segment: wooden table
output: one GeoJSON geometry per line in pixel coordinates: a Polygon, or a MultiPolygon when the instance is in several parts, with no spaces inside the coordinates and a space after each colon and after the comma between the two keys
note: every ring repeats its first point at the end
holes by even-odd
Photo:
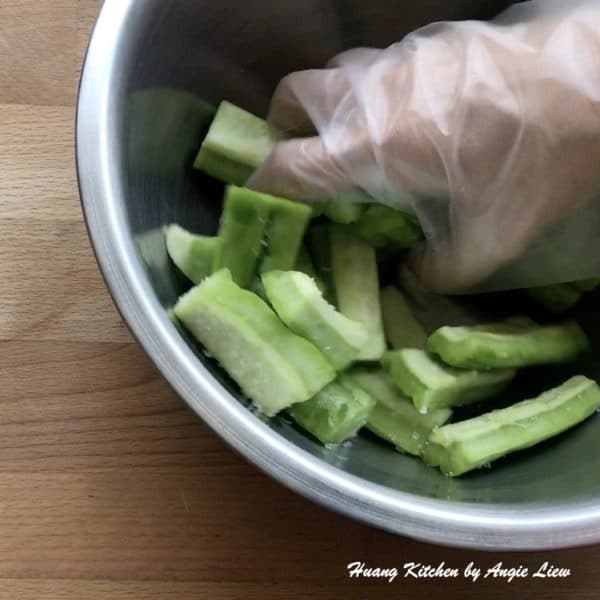
{"type": "Polygon", "coordinates": [[[82,54],[101,0],[1,0],[0,5],[0,441],[0,599],[126,598],[155,600],[168,598],[261,599],[429,597],[436,592],[471,597],[596,598],[598,594],[596,548],[533,554],[490,554],[439,548],[378,532],[325,510],[284,489],[241,459],[193,415],[159,376],[120,321],[95,264],[82,219],[74,173],[73,126],[76,86],[82,54]],[[570,578],[559,580],[527,579],[520,582],[406,579],[401,575],[391,584],[378,580],[348,580],[346,564],[358,560],[373,566],[400,566],[410,561],[464,568],[471,560],[486,568],[501,560],[508,567],[528,566],[533,570],[545,560],[572,571],[570,578]]]}

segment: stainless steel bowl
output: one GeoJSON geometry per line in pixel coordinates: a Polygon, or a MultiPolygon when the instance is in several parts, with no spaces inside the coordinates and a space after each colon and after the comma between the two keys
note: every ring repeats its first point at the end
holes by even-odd
{"type": "MultiPolygon", "coordinates": [[[[243,455],[284,484],[319,503],[382,528],[419,539],[451,545],[481,548],[548,548],[589,543],[600,539],[600,420],[596,418],[544,447],[505,461],[492,469],[452,481],[366,436],[338,449],[324,449],[281,418],[266,422],[249,410],[221,370],[169,321],[166,310],[184,288],[168,263],[160,230],[165,223],[179,222],[196,231],[212,231],[216,228],[221,190],[213,181],[191,174],[190,162],[208,118],[205,102],[215,103],[224,97],[256,112],[264,112],[276,81],[288,71],[319,66],[342,49],[358,45],[383,45],[394,41],[416,26],[442,18],[487,16],[506,3],[481,0],[410,2],[403,3],[351,0],[107,0],[91,42],[82,78],[78,110],[77,157],[82,203],[98,261],[121,313],[153,361],[194,411],[243,455]]],[[[581,318],[596,330],[593,307],[583,308],[581,318]]],[[[580,368],[599,376],[592,357],[580,368]]]]}

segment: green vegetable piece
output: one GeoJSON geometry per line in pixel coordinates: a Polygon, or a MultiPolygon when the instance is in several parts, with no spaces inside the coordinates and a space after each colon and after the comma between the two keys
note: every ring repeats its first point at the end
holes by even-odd
{"type": "Polygon", "coordinates": [[[362,360],[379,360],[386,348],[382,319],[378,273],[375,252],[372,247],[340,226],[331,226],[331,260],[333,285],[339,311],[349,318],[364,325],[368,333],[368,338],[358,358],[362,360]]]}
{"type": "Polygon", "coordinates": [[[211,274],[219,238],[192,234],[178,225],[174,224],[165,228],[166,245],[170,258],[183,274],[195,284],[199,284],[203,279],[211,274]]]}
{"type": "Polygon", "coordinates": [[[394,286],[388,286],[381,291],[381,299],[384,330],[386,338],[391,347],[395,349],[408,348],[415,348],[424,349],[427,341],[427,335],[424,328],[416,318],[407,300],[402,292],[394,286]]]}
{"type": "Polygon", "coordinates": [[[260,194],[260,196],[269,208],[269,222],[265,230],[266,249],[260,265],[260,272],[264,273],[273,270],[290,270],[294,268],[304,235],[312,213],[311,206],[268,195],[260,194]]]}
{"type": "Polygon", "coordinates": [[[194,168],[208,175],[225,183],[243,186],[253,173],[255,169],[247,165],[236,162],[206,148],[202,147],[194,163],[194,168]]]}
{"type": "Polygon", "coordinates": [[[229,186],[226,191],[224,205],[219,232],[219,237],[222,241],[218,245],[214,256],[213,271],[217,271],[223,268],[229,269],[235,282],[242,287],[248,287],[251,283],[261,256],[264,232],[269,216],[269,205],[258,198],[256,192],[234,186],[229,186]]]}
{"type": "Polygon", "coordinates": [[[341,200],[332,200],[318,205],[324,215],[330,220],[339,224],[349,224],[353,223],[359,219],[364,209],[363,205],[341,200]]]}
{"type": "Polygon", "coordinates": [[[320,351],[312,344],[289,330],[266,303],[253,293],[239,287],[232,279],[228,270],[224,269],[214,274],[180,298],[174,310],[176,316],[190,332],[219,362],[245,393],[265,415],[270,416],[296,403],[306,401],[335,378],[336,372],[320,351]]]}
{"type": "Polygon", "coordinates": [[[382,205],[372,205],[365,210],[353,227],[356,233],[377,248],[392,246],[396,248],[411,248],[423,239],[423,233],[418,221],[413,215],[382,205]]]}
{"type": "Polygon", "coordinates": [[[238,284],[249,287],[258,265],[260,273],[276,269],[288,270],[294,267],[299,249],[311,215],[311,210],[309,206],[244,188],[228,186],[219,235],[226,247],[217,252],[214,270],[221,268],[229,268],[238,284]]]}
{"type": "Polygon", "coordinates": [[[282,135],[266,123],[266,121],[228,102],[221,103],[195,162],[194,167],[227,183],[233,183],[237,185],[243,185],[255,169],[262,164],[272,150],[275,144],[283,139],[282,135]]]}
{"type": "Polygon", "coordinates": [[[528,320],[524,322],[512,321],[485,325],[458,327],[442,327],[430,336],[427,343],[427,350],[436,354],[446,363],[455,367],[477,369],[504,368],[513,368],[565,362],[573,359],[589,348],[589,340],[577,322],[571,321],[562,324],[542,326],[528,320]]]}
{"type": "MultiPolygon", "coordinates": [[[[377,404],[370,414],[365,428],[384,440],[394,445],[397,450],[416,456],[421,456],[432,429],[415,419],[408,409],[404,412],[395,411],[382,404],[377,404]]],[[[420,415],[409,400],[409,405],[415,415],[420,415]]]]}
{"type": "Polygon", "coordinates": [[[422,413],[427,413],[433,410],[464,405],[492,397],[500,392],[515,375],[515,370],[511,369],[484,371],[458,369],[448,366],[422,350],[414,349],[403,349],[387,352],[382,359],[383,366],[401,390],[410,397],[418,410],[422,413]]]}
{"type": "Polygon", "coordinates": [[[420,456],[432,430],[448,421],[452,413],[450,409],[442,409],[433,411],[425,415],[418,412],[409,398],[400,392],[386,373],[380,370],[374,371],[360,370],[356,369],[347,374],[354,382],[365,390],[378,403],[370,414],[366,427],[378,436],[391,443],[399,450],[415,455],[420,456]]]}
{"type": "Polygon", "coordinates": [[[573,282],[570,284],[577,289],[583,292],[589,292],[593,291],[600,286],[600,278],[590,278],[582,280],[573,282]]]}
{"type": "Polygon", "coordinates": [[[385,350],[385,342],[382,319],[377,265],[374,248],[349,231],[346,227],[332,224],[313,228],[311,239],[314,257],[319,273],[326,281],[326,285],[331,292],[328,300],[333,304],[347,317],[364,325],[368,332],[368,339],[359,356],[359,360],[378,360],[385,350]]]}
{"type": "Polygon", "coordinates": [[[304,244],[302,244],[298,253],[294,270],[303,272],[314,280],[317,286],[324,296],[326,295],[326,288],[322,279],[318,276],[307,248],[304,244]]]}
{"type": "Polygon", "coordinates": [[[356,435],[359,429],[365,425],[376,402],[363,390],[341,374],[338,380],[323,388],[314,398],[303,403],[294,405],[289,412],[297,423],[324,444],[335,444],[340,443],[356,435]]]}
{"type": "Polygon", "coordinates": [[[555,314],[559,314],[568,310],[574,306],[581,300],[582,292],[575,287],[567,283],[559,283],[546,286],[531,288],[526,291],[530,297],[540,304],[550,312],[555,314]]]}
{"type": "Polygon", "coordinates": [[[561,385],[542,394],[536,398],[523,401],[506,408],[490,412],[465,421],[443,426],[433,432],[424,452],[424,461],[431,466],[438,466],[443,473],[449,476],[456,476],[485,465],[509,453],[529,447],[566,430],[587,418],[600,408],[600,389],[595,382],[583,376],[575,376],[561,385]]]}
{"type": "MultiPolygon", "coordinates": [[[[296,367],[307,388],[312,395],[318,391],[327,383],[335,378],[335,370],[331,364],[325,357],[314,345],[303,338],[295,334],[284,325],[273,310],[263,299],[253,292],[241,293],[230,293],[227,297],[227,306],[248,321],[253,328],[260,333],[263,339],[273,346],[296,367]],[[282,325],[289,335],[285,337],[278,335],[282,325]],[[268,312],[262,311],[258,307],[268,307],[268,312]],[[248,305],[252,305],[255,310],[251,311],[248,305]]],[[[215,293],[214,301],[218,303],[223,301],[218,295],[220,292],[224,294],[226,290],[222,290],[217,286],[212,286],[207,293],[215,293]]],[[[256,278],[256,283],[262,287],[262,282],[256,278]]]]}
{"type": "Polygon", "coordinates": [[[319,348],[337,370],[341,371],[357,358],[368,337],[366,329],[359,323],[354,322],[340,313],[324,299],[314,280],[303,273],[295,271],[272,271],[262,275],[263,286],[269,301],[280,318],[291,330],[309,340],[319,348]]]}

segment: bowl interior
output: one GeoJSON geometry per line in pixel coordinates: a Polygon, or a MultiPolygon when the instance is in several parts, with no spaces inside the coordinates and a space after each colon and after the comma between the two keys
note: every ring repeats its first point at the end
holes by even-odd
{"type": "MultiPolygon", "coordinates": [[[[259,114],[265,114],[271,93],[279,79],[290,71],[323,66],[328,59],[344,49],[361,45],[383,46],[395,42],[415,27],[440,19],[489,17],[508,3],[488,0],[420,1],[402,3],[353,0],[249,0],[241,3],[236,0],[146,0],[146,17],[128,41],[133,47],[115,109],[121,117],[122,183],[126,190],[126,211],[130,228],[152,286],[165,309],[173,305],[187,284],[168,261],[160,228],[174,221],[198,233],[212,233],[217,229],[223,186],[192,171],[191,164],[212,113],[210,108],[225,98],[259,114]]],[[[594,451],[600,432],[600,421],[596,418],[534,449],[499,462],[493,467],[452,481],[414,459],[397,453],[373,437],[363,436],[339,448],[323,448],[283,417],[268,421],[272,429],[306,451],[343,470],[373,482],[426,497],[474,503],[533,504],[539,507],[578,500],[587,500],[600,494],[600,454],[594,451]]],[[[570,370],[558,369],[551,372],[531,370],[521,375],[509,392],[511,399],[522,399],[556,383],[570,370]]],[[[598,347],[600,336],[592,298],[581,304],[577,314],[598,347]]],[[[239,390],[216,365],[187,337],[198,356],[233,394],[239,397],[239,390]]],[[[600,376],[593,353],[582,360],[579,371],[590,376],[600,376]]]]}

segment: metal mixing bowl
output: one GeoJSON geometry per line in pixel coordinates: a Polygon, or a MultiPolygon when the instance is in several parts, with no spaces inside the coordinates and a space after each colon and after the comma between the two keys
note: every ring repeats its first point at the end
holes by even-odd
{"type": "MultiPolygon", "coordinates": [[[[82,201],[97,259],[121,313],[155,364],[193,410],[237,450],[279,481],[319,503],[387,530],[439,543],[480,548],[547,548],[588,543],[600,539],[600,421],[597,417],[548,444],[454,481],[366,436],[338,448],[323,448],[282,418],[266,421],[249,410],[223,372],[171,323],[166,312],[185,286],[169,264],[161,232],[162,225],[175,221],[197,232],[212,232],[216,228],[222,189],[214,181],[193,174],[189,165],[210,115],[207,105],[225,98],[263,115],[277,80],[289,71],[320,66],[340,50],[357,45],[385,45],[417,26],[438,19],[489,16],[504,3],[481,0],[395,2],[342,0],[107,0],[91,41],[82,78],[78,110],[77,159],[82,201]]],[[[597,329],[592,303],[584,304],[580,315],[590,329],[597,329]]],[[[580,367],[585,373],[599,375],[592,356],[580,367]]]]}

